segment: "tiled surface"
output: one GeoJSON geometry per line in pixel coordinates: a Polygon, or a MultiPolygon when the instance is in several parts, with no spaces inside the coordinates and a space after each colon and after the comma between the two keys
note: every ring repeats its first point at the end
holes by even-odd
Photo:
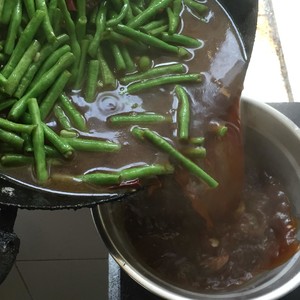
{"type": "Polygon", "coordinates": [[[0,300],[85,300],[103,300],[107,299],[108,282],[107,271],[107,251],[94,226],[89,209],[81,209],[76,211],[72,210],[54,211],[37,211],[19,210],[15,226],[15,231],[21,240],[20,252],[15,265],[8,277],[0,287],[0,300]]]}
{"type": "MultiPolygon", "coordinates": [[[[16,223],[15,230],[21,240],[21,248],[16,264],[6,280],[0,287],[0,300],[80,300],[107,299],[107,252],[104,245],[95,229],[88,209],[83,209],[76,211],[19,211],[16,223]]],[[[259,7],[258,28],[251,61],[246,78],[243,95],[265,102],[277,102],[300,101],[300,89],[298,71],[300,57],[298,53],[298,49],[294,44],[294,23],[299,19],[298,14],[300,7],[300,1],[286,0],[282,5],[282,1],[272,0],[259,0],[259,7]]]]}

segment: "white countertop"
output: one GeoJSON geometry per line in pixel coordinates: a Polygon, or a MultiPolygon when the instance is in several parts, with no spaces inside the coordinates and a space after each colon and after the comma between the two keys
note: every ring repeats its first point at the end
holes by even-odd
{"type": "Polygon", "coordinates": [[[300,2],[295,0],[285,0],[284,2],[277,0],[259,0],[259,9],[257,31],[253,51],[244,86],[243,96],[265,102],[300,102],[300,91],[299,76],[300,58],[299,51],[296,45],[296,38],[294,33],[297,27],[296,22],[299,18],[300,2]]]}

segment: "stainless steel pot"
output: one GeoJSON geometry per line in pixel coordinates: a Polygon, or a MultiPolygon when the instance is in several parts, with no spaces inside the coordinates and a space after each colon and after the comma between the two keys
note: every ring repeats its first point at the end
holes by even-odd
{"type": "MultiPolygon", "coordinates": [[[[93,209],[93,216],[98,229],[111,254],[117,262],[134,280],[153,293],[167,299],[181,300],[194,299],[255,299],[263,300],[278,299],[300,285],[300,253],[295,254],[293,258],[283,265],[256,277],[248,283],[230,291],[221,291],[202,293],[195,293],[169,284],[151,272],[144,263],[136,259],[130,240],[124,228],[122,211],[116,202],[98,206],[93,209]]],[[[300,130],[295,124],[279,112],[268,105],[244,98],[241,102],[241,115],[245,140],[245,149],[251,149],[250,155],[261,162],[264,168],[270,171],[282,181],[288,191],[296,215],[300,217],[300,130]]],[[[300,229],[298,235],[300,239],[300,229]]]]}

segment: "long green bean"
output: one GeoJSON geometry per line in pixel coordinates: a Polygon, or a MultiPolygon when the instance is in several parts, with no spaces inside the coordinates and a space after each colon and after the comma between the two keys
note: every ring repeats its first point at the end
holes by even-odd
{"type": "Polygon", "coordinates": [[[40,105],[40,109],[41,119],[44,120],[48,115],[52,109],[55,103],[56,102],[63,91],[69,80],[71,76],[70,72],[68,71],[64,71],[53,84],[48,91],[46,96],[43,100],[40,105]]]}
{"type": "Polygon", "coordinates": [[[34,161],[33,157],[20,154],[5,154],[1,157],[0,161],[1,165],[5,167],[17,167],[25,165],[30,165],[35,162],[34,161]]]}
{"type": "Polygon", "coordinates": [[[168,84],[176,84],[186,82],[201,82],[202,78],[201,74],[189,73],[191,74],[184,74],[168,76],[160,77],[146,80],[130,84],[127,89],[127,90],[123,92],[126,93],[133,94],[141,91],[147,89],[168,84]]]}
{"type": "Polygon", "coordinates": [[[97,85],[99,72],[99,61],[97,60],[90,60],[88,66],[87,76],[87,80],[85,90],[85,98],[87,102],[94,102],[97,89],[97,85]]]}
{"type": "Polygon", "coordinates": [[[65,34],[61,34],[63,35],[58,36],[56,41],[52,44],[47,44],[42,48],[37,57],[34,61],[29,67],[26,73],[23,77],[14,95],[17,98],[21,98],[27,90],[30,85],[31,84],[32,84],[33,79],[43,63],[50,55],[51,54],[56,51],[57,47],[58,48],[69,40],[69,36],[65,34]]]}
{"type": "Polygon", "coordinates": [[[144,43],[150,46],[152,46],[169,52],[174,53],[181,57],[187,56],[189,52],[185,49],[184,48],[171,45],[163,41],[162,40],[139,31],[127,26],[122,24],[118,24],[116,27],[116,31],[119,33],[123,34],[133,39],[135,39],[144,43]]]}
{"type": "Polygon", "coordinates": [[[48,42],[53,43],[56,39],[56,37],[49,17],[47,5],[45,0],[35,0],[36,6],[36,8],[42,11],[44,11],[45,15],[43,23],[43,29],[45,33],[46,39],[47,37],[48,42]]]}
{"type": "Polygon", "coordinates": [[[149,123],[153,123],[155,124],[165,122],[170,122],[171,118],[165,115],[150,113],[131,113],[129,114],[119,114],[110,116],[107,120],[110,124],[118,126],[131,124],[133,125],[138,124],[149,123]]]}
{"type": "Polygon", "coordinates": [[[100,140],[83,138],[62,138],[62,139],[76,150],[82,151],[109,152],[117,152],[121,149],[121,145],[113,142],[100,140]]]}
{"type": "Polygon", "coordinates": [[[190,115],[190,108],[189,97],[185,89],[181,86],[177,85],[175,88],[175,91],[179,102],[178,111],[178,115],[177,119],[178,125],[178,135],[179,139],[184,141],[188,140],[189,136],[190,115]]]}
{"type": "Polygon", "coordinates": [[[186,67],[182,64],[178,63],[174,64],[172,64],[168,65],[155,67],[148,70],[144,72],[140,72],[125,76],[121,78],[120,77],[120,82],[127,85],[128,84],[132,82],[141,80],[154,78],[162,75],[166,75],[179,73],[183,73],[186,71],[186,67]]]}
{"type": "Polygon", "coordinates": [[[86,121],[84,117],[82,115],[76,108],[72,102],[65,94],[61,94],[60,97],[60,104],[64,110],[66,114],[69,118],[76,129],[83,131],[87,131],[86,121]]]}
{"type": "Polygon", "coordinates": [[[100,4],[100,5],[96,20],[96,30],[92,40],[90,43],[88,51],[89,55],[93,58],[96,58],[100,42],[103,38],[103,36],[106,26],[106,20],[107,6],[105,1],[100,4]]]}
{"type": "Polygon", "coordinates": [[[150,165],[135,167],[125,169],[120,172],[120,182],[124,182],[133,180],[138,179],[148,178],[150,177],[162,175],[166,175],[173,174],[174,172],[174,167],[170,164],[163,164],[165,165],[159,164],[152,164],[154,165],[150,165]]]}
{"type": "Polygon", "coordinates": [[[36,9],[35,7],[35,3],[34,0],[23,0],[27,13],[30,19],[33,17],[36,9]]]}
{"type": "Polygon", "coordinates": [[[49,177],[46,160],[46,156],[44,146],[44,131],[42,125],[38,104],[36,98],[30,98],[28,101],[28,108],[33,124],[36,125],[32,133],[32,140],[33,150],[35,165],[36,177],[39,183],[43,184],[47,181],[49,177]]]}
{"type": "Polygon", "coordinates": [[[87,53],[90,41],[89,39],[83,39],[81,42],[81,51],[80,62],[78,68],[78,70],[75,83],[74,84],[74,88],[77,90],[81,89],[84,78],[85,67],[86,65],[87,53]]]}
{"type": "Polygon", "coordinates": [[[63,110],[59,105],[55,105],[54,109],[54,113],[59,123],[63,129],[67,130],[71,130],[72,128],[70,121],[63,110]]]}
{"type": "Polygon", "coordinates": [[[136,131],[140,131],[142,136],[148,140],[154,145],[160,149],[169,154],[172,158],[176,160],[191,173],[209,185],[210,187],[215,188],[218,186],[218,182],[209,175],[197,165],[192,161],[183,155],[177,150],[169,143],[163,138],[156,133],[148,129],[143,129],[136,127],[132,130],[136,131]]]}
{"type": "Polygon", "coordinates": [[[30,134],[32,131],[36,126],[32,125],[27,125],[10,121],[4,118],[0,118],[0,128],[1,128],[8,131],[20,133],[25,133],[30,134]]]}
{"type": "Polygon", "coordinates": [[[23,149],[24,139],[22,138],[18,135],[14,133],[1,129],[0,130],[0,141],[1,141],[10,145],[18,151],[20,151],[23,149]]]}
{"type": "Polygon", "coordinates": [[[76,177],[86,183],[100,185],[106,186],[119,185],[119,177],[120,177],[118,173],[96,172],[98,173],[89,173],[82,175],[76,177]]]}
{"type": "Polygon", "coordinates": [[[7,117],[12,120],[16,120],[20,118],[22,114],[26,111],[27,99],[34,97],[38,97],[42,93],[48,89],[56,80],[58,76],[74,62],[74,55],[71,53],[67,53],[62,56],[58,62],[47,72],[45,74],[37,84],[26,94],[18,101],[14,105],[11,109],[7,117]]]}
{"type": "Polygon", "coordinates": [[[4,67],[1,72],[5,77],[8,77],[12,72],[20,60],[26,50],[32,42],[34,37],[38,30],[45,17],[45,13],[43,11],[37,10],[34,15],[25,28],[18,41],[7,64],[4,67]]]}
{"type": "Polygon", "coordinates": [[[12,96],[18,87],[19,84],[22,78],[26,72],[28,68],[34,59],[36,55],[40,48],[40,43],[36,40],[33,41],[33,42],[26,51],[13,71],[8,78],[6,83],[5,86],[5,91],[8,95],[12,96]]]}
{"type": "Polygon", "coordinates": [[[130,20],[127,24],[129,27],[134,28],[138,28],[149,21],[153,16],[159,13],[164,9],[170,4],[171,0],[158,0],[160,1],[155,1],[148,6],[143,12],[130,20]]]}
{"type": "Polygon", "coordinates": [[[198,48],[202,46],[203,44],[203,42],[199,40],[182,34],[178,34],[174,33],[175,34],[170,34],[166,32],[163,32],[161,35],[161,39],[166,42],[170,43],[174,43],[177,45],[181,45],[185,47],[196,48],[198,48]]]}
{"type": "Polygon", "coordinates": [[[49,127],[46,124],[42,123],[43,128],[45,136],[45,137],[54,147],[54,148],[66,158],[68,159],[72,157],[74,153],[74,149],[65,141],[58,135],[49,127]]]}
{"type": "Polygon", "coordinates": [[[8,55],[11,55],[14,49],[18,33],[18,30],[22,20],[22,5],[21,0],[18,0],[14,9],[13,14],[13,18],[9,24],[7,35],[7,37],[4,48],[4,52],[8,55]]]}

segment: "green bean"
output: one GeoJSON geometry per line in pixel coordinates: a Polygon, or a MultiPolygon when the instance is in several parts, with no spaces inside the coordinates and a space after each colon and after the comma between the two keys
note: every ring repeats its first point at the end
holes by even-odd
{"type": "Polygon", "coordinates": [[[154,145],[165,152],[169,154],[169,156],[176,160],[177,161],[185,168],[191,173],[209,185],[210,187],[215,188],[218,186],[218,182],[209,175],[202,169],[192,161],[183,155],[170,144],[163,138],[156,133],[148,129],[142,129],[137,127],[133,129],[136,130],[140,130],[142,135],[154,145]]]}
{"type": "Polygon", "coordinates": [[[116,43],[112,42],[110,42],[111,54],[113,55],[115,63],[116,69],[118,72],[125,71],[126,69],[126,64],[123,57],[119,47],[116,43]]]}
{"type": "Polygon", "coordinates": [[[7,83],[7,78],[5,78],[0,72],[0,82],[1,90],[7,83]]]}
{"type": "Polygon", "coordinates": [[[169,23],[169,31],[167,31],[171,34],[173,34],[177,31],[180,21],[180,16],[182,9],[182,0],[174,0],[173,3],[173,11],[172,9],[173,14],[173,18],[169,23]]]}
{"type": "Polygon", "coordinates": [[[110,28],[106,28],[108,29],[105,31],[103,39],[105,40],[109,40],[119,43],[117,44],[122,44],[126,46],[128,46],[136,50],[143,51],[147,49],[147,46],[139,41],[137,41],[126,36],[122,34],[116,32],[110,28]]]}
{"type": "Polygon", "coordinates": [[[5,91],[9,96],[13,95],[17,88],[22,78],[26,72],[27,72],[28,68],[34,59],[40,48],[40,43],[36,40],[33,41],[33,42],[26,51],[13,71],[8,78],[6,83],[5,86],[5,91]]]}
{"type": "Polygon", "coordinates": [[[88,51],[89,55],[93,58],[96,58],[97,56],[98,49],[100,44],[100,42],[103,38],[103,36],[106,26],[106,19],[107,7],[106,2],[102,2],[100,6],[97,14],[96,23],[96,30],[92,40],[90,43],[88,51]]]}
{"type": "Polygon", "coordinates": [[[28,101],[28,108],[33,124],[36,125],[32,133],[32,141],[34,158],[36,175],[37,181],[41,184],[45,183],[48,179],[49,176],[47,168],[46,157],[44,146],[45,137],[44,136],[44,131],[42,125],[38,103],[36,98],[30,98],[28,101]]]}
{"type": "Polygon", "coordinates": [[[177,64],[173,64],[155,67],[148,70],[142,73],[135,73],[131,75],[128,75],[122,78],[120,78],[120,82],[124,84],[128,84],[134,81],[149,79],[163,75],[173,74],[180,73],[184,73],[186,69],[184,65],[179,63],[175,63],[177,64]]]}
{"type": "Polygon", "coordinates": [[[152,165],[148,165],[144,166],[134,167],[122,170],[120,173],[120,181],[123,182],[129,181],[137,179],[148,178],[153,176],[164,175],[173,174],[174,172],[174,167],[170,164],[161,165],[159,164],[154,164],[152,165]]]}
{"type": "Polygon", "coordinates": [[[77,75],[76,80],[74,84],[74,88],[77,89],[81,89],[83,80],[84,78],[84,72],[85,70],[87,53],[90,41],[87,39],[83,39],[81,42],[81,52],[80,63],[79,63],[77,75]]]}
{"type": "Polygon", "coordinates": [[[80,41],[84,38],[86,34],[87,18],[88,17],[83,16],[79,18],[76,24],[76,32],[78,41],[80,41]]]}
{"type": "Polygon", "coordinates": [[[207,12],[208,8],[207,6],[201,3],[197,2],[193,0],[183,0],[184,4],[188,6],[190,9],[194,9],[198,14],[202,15],[202,14],[207,12]]]}
{"type": "Polygon", "coordinates": [[[76,80],[76,76],[78,69],[78,64],[79,66],[81,52],[80,45],[77,39],[76,34],[76,29],[70,13],[67,7],[65,0],[58,0],[58,6],[60,9],[62,13],[68,34],[70,37],[70,43],[73,55],[74,55],[75,59],[75,61],[72,68],[72,79],[70,80],[74,81],[76,80]]]}
{"type": "Polygon", "coordinates": [[[5,2],[5,0],[0,0],[0,21],[1,23],[1,18],[4,6],[5,2]]]}
{"type": "Polygon", "coordinates": [[[79,17],[86,16],[86,0],[76,0],[76,4],[77,12],[79,17]]]}
{"type": "Polygon", "coordinates": [[[105,173],[98,172],[96,173],[90,173],[78,176],[76,177],[86,183],[91,184],[102,185],[106,186],[119,185],[119,177],[120,177],[118,173],[105,173]]]}
{"type": "Polygon", "coordinates": [[[126,16],[128,12],[130,5],[128,0],[124,0],[124,4],[118,16],[107,21],[106,24],[107,27],[111,27],[115,26],[123,21],[123,20],[126,16]]]}
{"type": "Polygon", "coordinates": [[[191,137],[189,140],[190,143],[196,145],[201,145],[199,146],[203,145],[203,144],[205,140],[205,138],[203,137],[191,137]]]}
{"type": "Polygon", "coordinates": [[[44,148],[46,156],[46,157],[55,158],[60,158],[62,157],[61,153],[57,151],[54,147],[47,145],[45,145],[44,148]]]}
{"type": "Polygon", "coordinates": [[[171,76],[160,77],[152,79],[145,80],[140,82],[133,83],[128,86],[126,91],[122,92],[125,93],[133,94],[141,91],[147,89],[168,84],[176,84],[186,82],[201,82],[202,78],[201,74],[190,73],[190,74],[171,75],[171,76]]]}
{"type": "Polygon", "coordinates": [[[78,133],[74,131],[70,130],[62,129],[60,132],[60,136],[64,138],[76,138],[78,137],[78,133]]]}
{"type": "Polygon", "coordinates": [[[1,158],[1,160],[0,161],[2,166],[7,167],[17,167],[21,166],[28,165],[32,164],[34,161],[33,157],[27,156],[20,154],[4,154],[1,158]]]}
{"type": "Polygon", "coordinates": [[[151,57],[147,56],[144,55],[142,56],[138,59],[137,66],[138,64],[138,69],[143,72],[147,71],[148,70],[152,67],[153,61],[149,58],[151,57]]]}
{"type": "Polygon", "coordinates": [[[46,38],[49,43],[53,43],[56,39],[55,33],[54,33],[52,25],[49,17],[47,5],[45,0],[35,0],[36,6],[37,9],[45,12],[45,17],[43,23],[43,28],[46,38]]]}
{"type": "Polygon", "coordinates": [[[195,38],[190,37],[182,34],[175,34],[177,33],[171,34],[171,35],[166,32],[163,32],[161,35],[161,39],[166,42],[175,43],[177,46],[178,44],[187,47],[194,48],[198,48],[202,46],[203,44],[203,42],[195,38]]]}
{"type": "Polygon", "coordinates": [[[219,125],[221,126],[218,126],[217,134],[221,137],[225,136],[228,131],[228,127],[224,125],[219,125]]]}
{"type": "Polygon", "coordinates": [[[175,88],[175,92],[177,96],[179,103],[177,120],[178,124],[178,136],[180,140],[186,141],[189,137],[189,133],[190,115],[190,107],[189,98],[187,93],[185,89],[181,86],[177,85],[175,88]]]}
{"type": "Polygon", "coordinates": [[[84,0],[76,0],[76,6],[77,10],[78,18],[76,25],[75,24],[76,29],[76,33],[79,41],[80,41],[85,37],[86,33],[87,18],[86,13],[86,1],[84,0]]]}
{"type": "Polygon", "coordinates": [[[132,59],[130,54],[126,46],[124,45],[120,45],[120,50],[126,66],[126,71],[129,72],[133,72],[136,68],[136,66],[133,60],[132,59]]]}
{"type": "Polygon", "coordinates": [[[63,72],[53,84],[48,91],[46,96],[43,100],[40,105],[40,109],[41,119],[44,120],[48,115],[51,111],[55,103],[63,91],[66,85],[71,77],[71,75],[69,71],[63,71],[63,72]]]}
{"type": "Polygon", "coordinates": [[[132,29],[138,28],[149,21],[152,17],[159,13],[164,9],[170,4],[171,0],[160,0],[156,1],[151,4],[140,14],[131,19],[127,24],[129,27],[134,28],[132,29]]]}
{"type": "Polygon", "coordinates": [[[11,19],[12,13],[16,4],[16,1],[18,0],[8,0],[10,1],[5,1],[4,4],[3,11],[2,9],[1,21],[3,24],[7,24],[9,23],[11,19]]]}
{"type": "Polygon", "coordinates": [[[160,20],[155,20],[150,22],[146,24],[141,27],[140,26],[140,30],[145,31],[143,32],[148,32],[154,29],[158,28],[167,24],[166,20],[164,19],[158,19],[160,20]]]}
{"type": "Polygon", "coordinates": [[[27,100],[33,97],[38,97],[42,93],[48,89],[56,80],[58,76],[74,62],[74,55],[71,53],[67,53],[62,56],[58,62],[47,72],[45,74],[37,84],[30,90],[18,101],[14,105],[11,109],[7,117],[12,120],[17,120],[23,115],[26,110],[27,100]]]}
{"type": "Polygon", "coordinates": [[[136,5],[135,3],[131,3],[130,6],[131,4],[131,8],[132,10],[133,16],[140,15],[138,14],[142,13],[143,10],[136,5]]]}
{"type": "Polygon", "coordinates": [[[110,68],[103,55],[101,47],[100,47],[98,51],[98,58],[100,66],[99,71],[100,69],[100,76],[104,86],[108,86],[114,88],[116,88],[117,83],[114,75],[110,69],[110,68]]]}
{"type": "Polygon", "coordinates": [[[28,15],[30,19],[33,17],[36,10],[34,0],[25,0],[23,1],[28,15]]]}
{"type": "Polygon", "coordinates": [[[118,152],[122,146],[119,144],[108,141],[99,140],[82,138],[63,138],[63,142],[64,140],[66,142],[76,150],[83,151],[107,152],[118,152]]]}
{"type": "Polygon", "coordinates": [[[50,14],[49,17],[50,17],[52,21],[51,21],[53,25],[52,24],[54,32],[54,33],[58,35],[59,33],[60,35],[62,27],[61,24],[63,23],[63,19],[61,10],[59,8],[55,8],[52,12],[50,9],[49,14],[50,14]]]}
{"type": "Polygon", "coordinates": [[[85,100],[88,102],[94,102],[97,89],[97,85],[99,72],[99,61],[97,60],[90,60],[88,64],[87,80],[85,90],[85,100]]]}
{"type": "Polygon", "coordinates": [[[18,135],[8,131],[1,129],[0,130],[0,141],[6,143],[14,148],[18,151],[20,151],[23,149],[24,139],[23,139],[18,135]]]}
{"type": "Polygon", "coordinates": [[[60,104],[71,121],[71,122],[74,126],[76,128],[82,131],[86,131],[87,130],[85,118],[82,115],[76,108],[72,102],[65,94],[61,94],[59,100],[60,98],[60,104]]]}
{"type": "Polygon", "coordinates": [[[160,37],[162,33],[164,33],[167,29],[168,31],[169,26],[167,25],[163,25],[160,27],[158,27],[147,32],[150,35],[158,37],[156,36],[159,36],[160,37]]]}
{"type": "Polygon", "coordinates": [[[54,21],[58,18],[59,19],[61,18],[57,16],[58,9],[60,12],[60,10],[57,6],[57,0],[50,0],[48,6],[48,12],[51,25],[52,24],[54,32],[56,32],[56,21],[54,21]]]}
{"type": "Polygon", "coordinates": [[[117,32],[125,35],[130,37],[131,38],[138,40],[150,46],[152,46],[169,52],[174,53],[181,57],[185,56],[189,53],[184,48],[171,45],[153,36],[144,33],[127,26],[126,25],[118,24],[116,27],[117,32]]]}
{"type": "Polygon", "coordinates": [[[72,157],[74,153],[74,149],[64,140],[60,137],[49,127],[46,124],[42,123],[43,128],[45,135],[45,137],[55,148],[60,153],[66,158],[70,158],[72,157]]]}
{"type": "Polygon", "coordinates": [[[206,149],[203,147],[201,146],[199,147],[200,146],[193,148],[192,147],[188,147],[186,148],[182,151],[184,155],[185,155],[192,158],[202,158],[206,157],[206,149]]]}
{"type": "Polygon", "coordinates": [[[69,36],[65,34],[63,34],[57,37],[57,41],[52,44],[46,44],[41,50],[38,57],[29,67],[26,73],[23,77],[14,95],[17,98],[21,98],[24,94],[32,82],[33,79],[40,67],[49,56],[51,54],[60,46],[69,40],[69,36]]]}
{"type": "Polygon", "coordinates": [[[18,33],[18,30],[22,20],[22,4],[20,0],[18,0],[15,7],[14,6],[13,17],[9,25],[7,35],[7,39],[4,48],[4,53],[8,55],[11,55],[14,49],[18,33]]]}
{"type": "Polygon", "coordinates": [[[54,113],[59,123],[63,129],[67,130],[71,130],[72,128],[70,121],[66,115],[63,110],[59,105],[55,105],[54,109],[54,113]]]}
{"type": "Polygon", "coordinates": [[[19,39],[13,52],[7,64],[6,64],[1,72],[5,77],[8,77],[12,72],[20,60],[26,50],[32,42],[35,35],[38,30],[40,25],[44,19],[45,15],[44,11],[37,10],[34,15],[25,28],[19,39]]]}
{"type": "Polygon", "coordinates": [[[7,99],[9,100],[1,101],[0,104],[0,112],[1,112],[6,109],[9,108],[14,105],[17,101],[16,99],[7,99]]]}
{"type": "Polygon", "coordinates": [[[1,128],[8,131],[20,133],[25,133],[30,134],[32,131],[36,126],[32,125],[28,125],[12,122],[4,118],[0,118],[0,128],[1,128]]]}
{"type": "Polygon", "coordinates": [[[110,124],[119,126],[122,125],[134,124],[153,123],[170,122],[171,119],[167,116],[153,113],[130,113],[125,114],[121,113],[123,114],[118,114],[110,116],[107,120],[110,124]]]}
{"type": "Polygon", "coordinates": [[[33,88],[33,86],[35,86],[44,75],[50,69],[55,65],[64,54],[69,53],[70,53],[71,49],[69,45],[63,45],[63,46],[54,51],[44,62],[39,69],[34,78],[32,82],[29,87],[29,89],[33,88]]]}

